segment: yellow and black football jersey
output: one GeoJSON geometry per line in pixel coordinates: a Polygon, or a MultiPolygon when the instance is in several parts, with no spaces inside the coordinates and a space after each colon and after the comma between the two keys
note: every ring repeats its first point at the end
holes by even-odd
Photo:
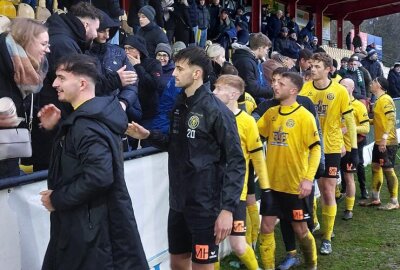
{"type": "Polygon", "coordinates": [[[349,96],[346,88],[335,81],[331,80],[329,86],[324,89],[318,89],[314,86],[313,81],[306,82],[301,90],[300,95],[309,97],[314,104],[319,117],[323,136],[324,148],[324,154],[341,153],[341,148],[343,144],[343,137],[341,129],[341,120],[343,115],[352,111],[352,109],[349,96]]]}
{"type": "Polygon", "coordinates": [[[397,144],[396,123],[396,110],[395,105],[392,98],[388,94],[384,94],[378,98],[375,103],[373,109],[374,115],[373,119],[375,143],[378,144],[381,140],[384,133],[388,134],[387,145],[393,145],[397,144]]]}
{"type": "Polygon", "coordinates": [[[313,179],[318,166],[319,160],[316,164],[315,168],[309,168],[309,153],[311,148],[320,143],[320,140],[314,116],[306,109],[296,102],[290,106],[276,106],[270,109],[261,117],[257,123],[260,135],[267,139],[267,168],[271,189],[276,191],[294,194],[299,194],[299,184],[304,179],[313,179]]]}

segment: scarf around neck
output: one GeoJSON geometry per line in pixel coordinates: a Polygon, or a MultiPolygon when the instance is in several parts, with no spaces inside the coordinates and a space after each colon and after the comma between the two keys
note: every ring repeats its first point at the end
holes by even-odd
{"type": "Polygon", "coordinates": [[[6,37],[6,41],[7,49],[10,55],[13,64],[14,72],[14,80],[23,98],[33,93],[37,93],[41,90],[43,85],[43,81],[47,73],[48,69],[48,64],[46,56],[40,64],[38,70],[35,70],[25,50],[17,43],[9,33],[6,37]]]}

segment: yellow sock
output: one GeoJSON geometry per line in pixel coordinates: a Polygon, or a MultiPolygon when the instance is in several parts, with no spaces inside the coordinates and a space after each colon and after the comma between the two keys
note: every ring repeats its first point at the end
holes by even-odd
{"type": "Polygon", "coordinates": [[[243,262],[246,267],[246,269],[253,270],[257,270],[258,268],[258,263],[253,249],[248,245],[247,245],[245,253],[241,255],[238,255],[238,258],[243,262]]]}
{"type": "Polygon", "coordinates": [[[322,239],[325,239],[331,241],[331,236],[333,231],[335,219],[337,211],[337,205],[328,206],[324,205],[322,205],[322,228],[323,234],[322,239]]]}
{"type": "Polygon", "coordinates": [[[274,232],[273,232],[269,234],[260,233],[260,237],[259,241],[260,243],[260,250],[261,260],[265,269],[275,269],[275,243],[274,232]]]}
{"type": "Polygon", "coordinates": [[[339,185],[336,185],[335,193],[335,197],[338,198],[339,198],[341,194],[340,190],[339,185]]]}
{"type": "Polygon", "coordinates": [[[398,179],[393,169],[389,171],[384,171],[385,176],[387,181],[388,189],[390,194],[390,198],[393,199],[395,199],[397,202],[398,196],[398,179]]]}
{"type": "Polygon", "coordinates": [[[378,195],[378,197],[372,199],[379,199],[379,194],[381,187],[383,183],[383,171],[381,167],[377,168],[376,169],[373,165],[372,168],[372,184],[373,196],[375,191],[375,197],[377,193],[378,195]]]}
{"type": "Polygon", "coordinates": [[[346,195],[345,202],[345,207],[346,205],[345,209],[349,211],[353,211],[355,201],[355,197],[347,197],[346,195]]]}
{"type": "Polygon", "coordinates": [[[214,270],[220,270],[220,262],[218,261],[214,263],[214,270]]]}
{"type": "Polygon", "coordinates": [[[246,239],[246,243],[250,245],[252,245],[252,233],[251,218],[249,214],[248,208],[246,206],[246,233],[245,235],[246,239]]]}
{"type": "Polygon", "coordinates": [[[308,233],[301,239],[299,239],[299,245],[304,257],[306,266],[309,267],[316,267],[317,265],[317,252],[315,240],[311,232],[309,230],[308,233]]]}
{"type": "Polygon", "coordinates": [[[247,206],[247,207],[251,221],[252,222],[246,227],[249,228],[251,224],[251,234],[252,244],[255,244],[257,241],[259,232],[260,224],[260,219],[258,207],[256,203],[255,204],[247,206]]]}
{"type": "Polygon", "coordinates": [[[313,221],[314,225],[318,224],[319,223],[317,213],[317,200],[314,196],[313,209],[313,221]]]}

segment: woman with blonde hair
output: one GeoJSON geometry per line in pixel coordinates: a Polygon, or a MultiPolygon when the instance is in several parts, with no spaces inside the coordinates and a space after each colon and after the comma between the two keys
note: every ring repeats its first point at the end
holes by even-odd
{"type": "MultiPolygon", "coordinates": [[[[10,114],[4,113],[0,115],[0,128],[10,128],[20,126],[25,126],[29,123],[25,121],[20,121],[21,118],[25,119],[31,104],[30,94],[40,92],[48,67],[46,56],[50,51],[49,37],[47,27],[35,20],[24,18],[16,18],[11,23],[6,31],[0,35],[0,98],[7,97],[11,99],[15,105],[16,110],[10,114]]],[[[17,158],[0,160],[0,178],[19,175],[19,161],[17,158]]]]}
{"type": "Polygon", "coordinates": [[[221,73],[221,69],[225,62],[226,62],[225,55],[225,50],[220,44],[216,43],[213,43],[206,47],[206,50],[207,56],[211,58],[212,62],[213,72],[212,70],[209,75],[210,87],[212,91],[214,88],[214,84],[217,79],[221,73]]]}

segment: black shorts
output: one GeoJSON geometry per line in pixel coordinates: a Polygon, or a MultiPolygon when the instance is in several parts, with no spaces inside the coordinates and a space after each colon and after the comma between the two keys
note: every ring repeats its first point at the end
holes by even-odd
{"type": "Polygon", "coordinates": [[[358,170],[357,169],[353,164],[350,159],[351,159],[351,152],[346,152],[345,157],[344,155],[341,159],[340,166],[342,171],[348,173],[354,173],[358,170]]]}
{"type": "Polygon", "coordinates": [[[255,179],[254,168],[252,163],[250,159],[249,164],[248,176],[247,187],[247,194],[250,195],[255,194],[255,179]]]}
{"type": "Polygon", "coordinates": [[[377,163],[383,168],[394,168],[396,155],[398,147],[398,145],[387,145],[386,147],[386,151],[382,153],[382,152],[379,151],[379,146],[375,143],[373,148],[372,155],[372,161],[373,163],[377,163]]]}
{"type": "Polygon", "coordinates": [[[325,154],[325,170],[321,177],[328,178],[337,178],[338,176],[339,169],[341,158],[341,154],[339,153],[334,153],[332,154],[325,154]]]}
{"type": "Polygon", "coordinates": [[[192,261],[199,264],[210,264],[218,261],[218,254],[219,246],[215,244],[214,227],[216,218],[200,218],[202,217],[188,219],[183,213],[170,209],[168,219],[168,236],[169,252],[176,255],[186,253],[192,253],[192,261]]]}
{"type": "Polygon", "coordinates": [[[233,223],[231,235],[236,236],[245,236],[246,232],[246,201],[240,201],[233,213],[233,223]]]}
{"type": "Polygon", "coordinates": [[[261,203],[260,210],[260,214],[264,216],[276,216],[280,218],[280,219],[284,219],[290,222],[307,222],[311,217],[312,210],[310,206],[310,201],[308,197],[301,199],[300,200],[297,194],[291,194],[282,192],[272,191],[272,202],[267,205],[261,203]]]}

